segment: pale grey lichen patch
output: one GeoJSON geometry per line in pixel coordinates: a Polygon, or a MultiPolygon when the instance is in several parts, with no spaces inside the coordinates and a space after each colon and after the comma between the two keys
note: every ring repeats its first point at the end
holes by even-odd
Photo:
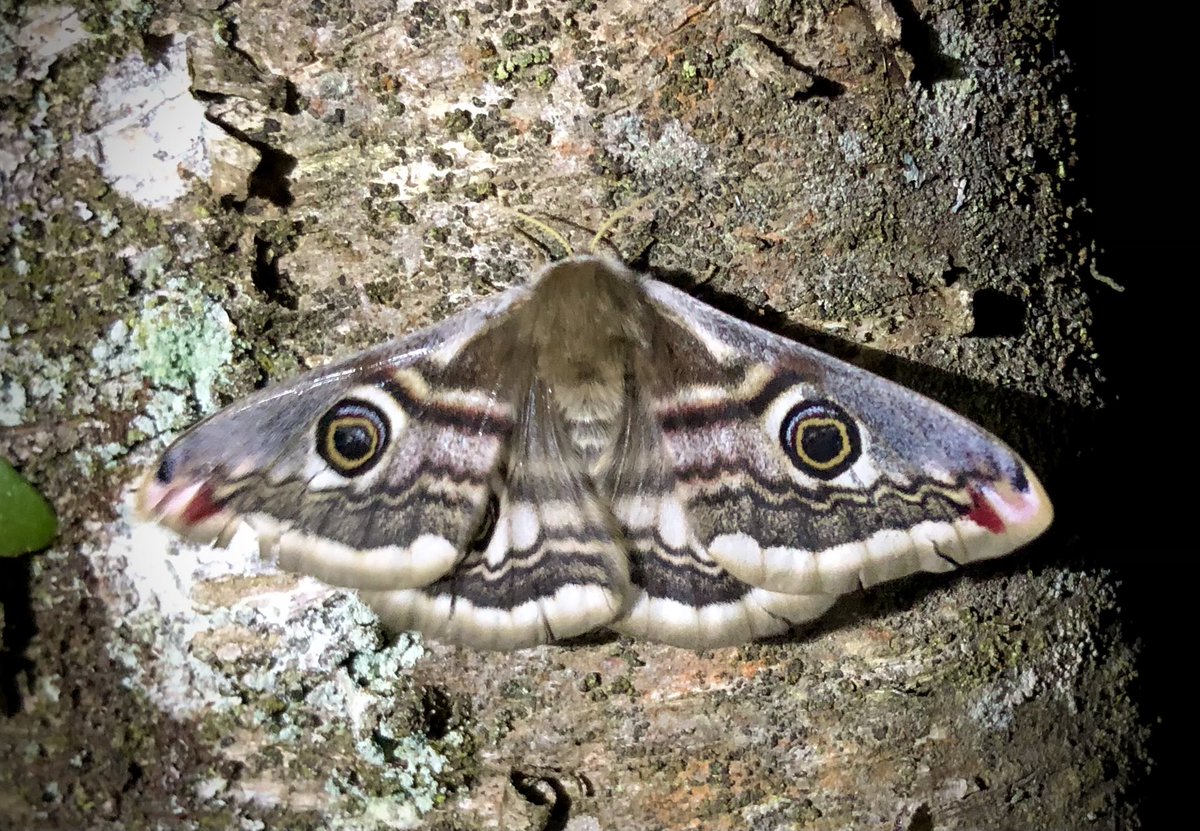
{"type": "Polygon", "coordinates": [[[115,213],[106,209],[102,209],[97,212],[97,216],[99,220],[99,226],[98,230],[101,237],[107,239],[117,230],[121,227],[121,220],[115,213]]]}
{"type": "Polygon", "coordinates": [[[76,140],[74,155],[93,160],[118,192],[142,206],[164,209],[187,192],[190,187],[181,170],[206,179],[212,174],[207,144],[220,133],[205,117],[204,105],[191,94],[185,42],[177,38],[157,62],[148,65],[140,55],[131,55],[116,65],[100,83],[92,114],[99,127],[76,140]]]}
{"type": "Polygon", "coordinates": [[[77,468],[85,475],[94,475],[101,470],[112,470],[129,451],[124,443],[109,442],[100,444],[87,446],[72,452],[71,457],[77,468]]]}
{"type": "Polygon", "coordinates": [[[225,791],[228,787],[229,781],[223,777],[215,776],[202,780],[196,784],[194,791],[197,797],[203,801],[211,800],[225,791]]]}
{"type": "Polygon", "coordinates": [[[16,426],[23,422],[28,396],[24,385],[16,372],[11,330],[8,324],[0,324],[0,426],[16,426]]]}
{"type": "Polygon", "coordinates": [[[267,766],[232,790],[222,777],[205,776],[191,786],[197,798],[223,804],[229,800],[305,807],[318,788],[336,798],[324,806],[348,828],[376,829],[411,827],[440,800],[443,791],[438,779],[451,763],[444,750],[461,740],[452,732],[433,743],[412,726],[412,717],[395,692],[425,652],[416,636],[402,635],[386,646],[374,615],[352,593],[328,588],[309,579],[280,582],[258,557],[253,535],[243,528],[224,550],[179,542],[155,525],[131,522],[127,515],[108,545],[84,548],[109,599],[108,612],[121,634],[109,644],[110,656],[126,672],[126,683],[177,719],[202,722],[231,718],[239,738],[220,749],[235,760],[251,755],[267,766]],[[299,782],[269,762],[275,752],[320,753],[319,748],[345,747],[353,756],[330,750],[331,757],[309,763],[312,773],[299,782]],[[231,579],[242,587],[226,595],[214,588],[231,579]],[[258,575],[265,581],[258,589],[252,582],[258,575]]]}
{"type": "Polygon", "coordinates": [[[17,379],[0,375],[0,425],[7,426],[15,426],[22,423],[27,399],[24,387],[17,379]]]}
{"type": "Polygon", "coordinates": [[[746,806],[741,811],[741,817],[748,828],[785,828],[794,827],[789,820],[797,817],[797,801],[787,798],[775,797],[763,802],[746,806]]]}
{"type": "MultiPolygon", "coordinates": [[[[325,827],[333,831],[386,831],[388,829],[406,829],[419,827],[421,820],[421,814],[411,802],[387,797],[375,797],[361,800],[361,810],[355,814],[338,814],[331,817],[325,827]]],[[[331,782],[326,791],[332,796],[338,799],[348,789],[352,791],[354,786],[341,781],[331,782]]]]}
{"type": "Polygon", "coordinates": [[[24,277],[28,275],[30,267],[28,261],[24,258],[20,241],[26,236],[26,228],[22,222],[18,221],[12,223],[9,228],[10,241],[6,252],[9,263],[14,273],[19,277],[24,277]]]}
{"type": "MultiPolygon", "coordinates": [[[[973,74],[967,74],[962,77],[948,79],[938,83],[935,94],[927,96],[914,96],[914,104],[920,116],[916,124],[921,128],[926,149],[933,150],[947,142],[959,143],[969,141],[981,115],[978,97],[979,82],[973,74]]],[[[942,156],[951,155],[944,146],[939,150],[942,156]]]]}
{"type": "Polygon", "coordinates": [[[317,80],[317,91],[320,97],[336,100],[344,99],[352,93],[353,87],[348,77],[344,72],[336,71],[328,71],[320,75],[317,80]]]}
{"type": "MultiPolygon", "coordinates": [[[[396,705],[395,690],[402,673],[412,668],[425,652],[416,635],[401,634],[391,645],[381,648],[369,639],[353,644],[350,661],[344,662],[305,699],[316,709],[337,714],[351,726],[357,758],[376,769],[377,783],[368,788],[336,771],[326,779],[325,791],[361,807],[353,813],[354,828],[375,829],[412,827],[441,800],[443,790],[438,778],[451,763],[441,748],[457,747],[462,738],[453,731],[441,738],[436,746],[418,731],[413,730],[407,710],[396,705]]],[[[369,619],[370,613],[359,603],[356,614],[369,619]]]]}
{"type": "MultiPolygon", "coordinates": [[[[395,788],[405,799],[370,800],[369,804],[393,806],[399,822],[412,821],[433,809],[441,790],[437,777],[448,765],[447,757],[434,748],[424,737],[414,734],[394,735],[392,728],[386,721],[380,723],[376,732],[360,739],[356,744],[360,757],[382,769],[382,780],[395,788]]],[[[346,787],[341,782],[334,787],[346,787]]]]}
{"type": "Polygon", "coordinates": [[[7,426],[23,425],[29,407],[54,408],[62,401],[66,387],[65,378],[70,376],[75,363],[68,357],[51,357],[44,354],[35,341],[26,337],[26,326],[22,323],[14,323],[11,327],[7,325],[0,328],[0,424],[7,426]]]}
{"type": "Polygon", "coordinates": [[[223,777],[208,775],[194,781],[190,790],[198,799],[221,806],[231,801],[304,810],[319,804],[347,828],[410,828],[442,798],[441,776],[452,763],[445,753],[460,740],[453,732],[431,743],[414,724],[408,700],[396,694],[406,688],[405,676],[426,653],[417,636],[402,635],[386,645],[374,614],[350,592],[331,589],[310,579],[283,578],[259,558],[253,534],[243,527],[224,549],[182,543],[155,525],[133,522],[127,513],[118,525],[97,535],[112,542],[83,549],[108,601],[107,610],[121,636],[108,644],[111,659],[125,671],[127,685],[173,717],[235,739],[217,750],[232,759],[255,758],[259,767],[232,788],[223,777]],[[281,753],[291,756],[313,755],[299,775],[272,762],[281,753]],[[336,796],[333,800],[314,800],[319,791],[336,796]]]}
{"type": "Polygon", "coordinates": [[[920,167],[912,154],[906,152],[901,155],[901,160],[903,164],[902,170],[902,174],[905,181],[914,188],[920,188],[925,181],[926,175],[920,167]]]}
{"type": "Polygon", "coordinates": [[[639,175],[650,181],[675,179],[685,173],[699,175],[705,170],[709,154],[708,149],[689,134],[680,122],[672,119],[663,124],[657,138],[652,138],[642,117],[637,115],[616,115],[606,119],[603,126],[606,150],[614,156],[630,164],[639,175]]]}
{"type": "Polygon", "coordinates": [[[130,421],[131,428],[130,439],[134,440],[144,437],[157,436],[178,428],[185,423],[190,416],[190,406],[186,396],[163,391],[156,391],[140,413],[130,421]]]}
{"type": "MultiPolygon", "coordinates": [[[[74,392],[71,402],[71,411],[77,414],[93,414],[99,411],[111,411],[129,407],[144,391],[143,372],[141,368],[142,356],[132,339],[130,326],[125,320],[119,319],[111,324],[105,333],[87,350],[92,363],[81,375],[88,383],[74,392]]],[[[155,387],[139,413],[132,418],[124,440],[130,445],[143,439],[181,428],[192,416],[188,395],[155,387]]],[[[87,459],[93,459],[91,449],[86,449],[87,459]]],[[[121,454],[114,452],[111,461],[121,454]]]]}
{"type": "MultiPolygon", "coordinates": [[[[381,649],[381,636],[374,616],[353,593],[333,590],[317,581],[305,578],[294,589],[240,598],[232,608],[233,621],[250,628],[270,627],[279,630],[279,648],[286,651],[286,659],[282,662],[297,671],[328,674],[337,670],[349,655],[381,649]]],[[[270,671],[277,672],[281,669],[280,662],[271,662],[270,671]]],[[[246,534],[248,542],[253,536],[246,534]]]]}
{"type": "MultiPolygon", "coordinates": [[[[1047,634],[1046,648],[1039,665],[1040,680],[1049,692],[1062,702],[1067,712],[1074,714],[1078,711],[1077,695],[1085,669],[1099,661],[1095,620],[1072,609],[1055,619],[1052,631],[1047,634]]],[[[1077,572],[1061,571],[1055,575],[1048,587],[1048,594],[1052,602],[1062,603],[1067,599],[1085,592],[1092,598],[1092,602],[1107,608],[1116,607],[1117,596],[1111,574],[1105,570],[1093,575],[1085,575],[1077,572]]]]}
{"type": "Polygon", "coordinates": [[[148,286],[159,287],[164,279],[166,268],[170,258],[170,253],[167,247],[162,245],[156,245],[145,248],[123,253],[131,272],[143,280],[148,286]]]}
{"type": "Polygon", "coordinates": [[[1015,711],[1018,707],[1034,698],[1039,684],[1038,676],[1032,668],[1026,668],[1018,672],[1011,673],[996,682],[985,687],[981,694],[968,708],[967,713],[970,719],[985,729],[991,731],[1007,730],[1012,725],[1015,711]]]}
{"type": "Polygon", "coordinates": [[[163,528],[133,521],[126,502],[124,519],[107,533],[97,534],[98,539],[111,538],[110,543],[84,546],[81,554],[92,562],[97,579],[105,586],[108,614],[118,624],[121,637],[108,643],[110,657],[126,670],[126,683],[144,693],[151,701],[180,718],[193,717],[208,708],[223,709],[237,704],[230,681],[194,655],[190,642],[200,632],[219,623],[221,615],[207,616],[198,613],[191,593],[202,574],[232,573],[241,567],[247,552],[235,549],[222,558],[218,552],[176,543],[163,528]]]}
{"type": "Polygon", "coordinates": [[[867,157],[864,149],[864,136],[859,130],[849,129],[837,134],[837,143],[846,161],[852,164],[859,164],[867,157]]]}
{"type": "Polygon", "coordinates": [[[125,435],[108,442],[95,443],[76,448],[71,458],[87,473],[110,468],[130,446],[146,438],[177,430],[195,417],[193,398],[203,412],[216,408],[213,386],[232,358],[232,326],[223,308],[209,299],[184,278],[166,275],[164,250],[156,246],[129,256],[130,268],[148,285],[161,287],[143,297],[140,309],[132,320],[116,318],[90,346],[56,358],[48,358],[14,332],[15,337],[0,338],[0,387],[9,379],[21,379],[28,405],[40,411],[51,411],[63,405],[70,416],[95,418],[97,424],[106,413],[136,410],[125,435]]]}
{"type": "Polygon", "coordinates": [[[996,59],[978,38],[973,35],[960,9],[952,8],[940,10],[934,18],[933,27],[937,34],[937,43],[941,55],[972,67],[982,59],[990,63],[996,59]]]}
{"type": "Polygon", "coordinates": [[[108,611],[124,632],[121,641],[113,643],[113,657],[129,670],[128,681],[177,718],[193,717],[207,711],[221,711],[241,704],[241,697],[232,694],[237,689],[266,690],[279,674],[289,668],[328,672],[340,659],[325,654],[337,643],[349,648],[360,640],[344,628],[321,627],[322,614],[307,604],[331,593],[327,588],[314,591],[311,585],[301,585],[296,591],[268,590],[245,593],[233,607],[208,604],[195,600],[204,585],[229,578],[263,573],[266,568],[260,561],[252,534],[237,533],[226,549],[183,543],[159,526],[132,520],[126,499],[123,518],[110,532],[97,535],[111,538],[109,545],[84,548],[84,553],[93,563],[97,577],[107,583],[108,611]],[[262,634],[277,629],[293,632],[295,640],[305,639],[306,650],[291,650],[268,670],[251,666],[233,674],[201,657],[195,643],[204,633],[228,626],[239,626],[262,634]]]}
{"type": "Polygon", "coordinates": [[[0,64],[16,69],[20,68],[22,77],[33,80],[44,79],[55,60],[74,46],[90,38],[79,17],[78,11],[67,6],[44,6],[24,9],[24,23],[10,42],[7,38],[0,39],[0,43],[11,43],[11,48],[0,47],[0,64]],[[23,51],[26,60],[9,63],[1,58],[10,58],[14,47],[23,51]]]}
{"type": "Polygon", "coordinates": [[[349,669],[350,674],[369,690],[376,693],[385,693],[390,689],[403,670],[411,669],[426,654],[419,635],[415,633],[400,633],[389,647],[381,650],[359,651],[354,654],[349,669]]]}

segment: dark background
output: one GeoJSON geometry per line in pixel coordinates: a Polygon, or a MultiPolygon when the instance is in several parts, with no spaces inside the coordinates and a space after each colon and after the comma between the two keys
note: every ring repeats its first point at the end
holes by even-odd
{"type": "Polygon", "coordinates": [[[1096,560],[1082,565],[1113,569],[1122,581],[1122,617],[1128,640],[1141,643],[1137,692],[1151,735],[1150,756],[1155,762],[1139,793],[1129,795],[1144,807],[1141,813],[1145,829],[1165,828],[1180,816],[1177,805],[1197,786],[1180,783],[1184,732],[1194,729],[1195,718],[1182,719],[1194,648],[1193,627],[1185,625],[1187,611],[1198,606],[1187,563],[1198,546],[1185,523],[1200,510],[1183,504],[1194,462],[1188,414],[1182,406],[1192,375],[1188,352],[1171,344],[1176,326],[1168,310],[1190,305],[1198,272],[1187,239],[1197,235],[1197,218],[1190,186],[1197,135],[1183,123],[1197,97],[1186,58],[1196,47],[1181,42],[1186,28],[1166,6],[1073,2],[1067,5],[1063,43],[1080,71],[1079,183],[1091,213],[1085,219],[1097,244],[1099,271],[1125,288],[1121,293],[1097,283],[1091,290],[1095,312],[1095,335],[1106,379],[1107,407],[1089,440],[1090,454],[1081,460],[1074,503],[1087,511],[1084,552],[1096,560]]]}

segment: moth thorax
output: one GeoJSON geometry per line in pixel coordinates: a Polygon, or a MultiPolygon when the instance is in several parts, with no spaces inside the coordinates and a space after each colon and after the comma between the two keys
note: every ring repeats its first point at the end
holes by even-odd
{"type": "Polygon", "coordinates": [[[626,271],[595,259],[568,260],[547,271],[524,310],[518,336],[535,357],[536,375],[549,391],[553,407],[575,448],[589,466],[617,440],[628,404],[628,371],[646,347],[645,314],[638,288],[626,271]]]}
{"type": "Polygon", "coordinates": [[[581,373],[573,382],[562,379],[553,389],[553,401],[572,443],[589,466],[617,440],[627,400],[623,367],[609,365],[598,372],[581,373]]]}

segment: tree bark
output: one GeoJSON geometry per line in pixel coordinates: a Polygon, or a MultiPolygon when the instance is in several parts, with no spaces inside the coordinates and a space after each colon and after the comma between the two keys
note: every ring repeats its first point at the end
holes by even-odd
{"type": "Polygon", "coordinates": [[[1121,627],[1113,577],[1088,567],[1078,468],[1100,400],[1088,293],[1112,290],[1092,278],[1090,240],[1078,228],[1073,83],[1056,4],[908,0],[612,3],[508,0],[303,4],[248,0],[131,10],[77,3],[8,12],[6,117],[0,128],[4,262],[0,269],[0,450],[57,506],[63,531],[49,552],[3,562],[5,720],[0,730],[0,825],[27,828],[550,829],[1131,828],[1138,820],[1128,792],[1147,763],[1143,717],[1132,687],[1135,653],[1121,627]],[[1024,552],[952,577],[920,576],[850,596],[814,626],[772,642],[698,653],[614,638],[493,655],[385,634],[353,594],[272,571],[240,537],[225,551],[187,545],[131,517],[130,489],[173,433],[256,386],[432,322],[531,273],[555,248],[513,213],[535,216],[582,248],[609,216],[622,215],[609,238],[625,258],[748,320],[824,348],[942,400],[1013,443],[1041,474],[1060,508],[1057,529],[1024,552]]]}

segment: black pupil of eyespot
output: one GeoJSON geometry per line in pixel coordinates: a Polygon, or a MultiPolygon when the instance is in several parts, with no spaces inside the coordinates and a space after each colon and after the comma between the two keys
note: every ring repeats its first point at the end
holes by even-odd
{"type": "Polygon", "coordinates": [[[372,451],[374,444],[372,433],[362,424],[351,424],[337,427],[334,432],[333,441],[334,448],[346,459],[352,461],[358,461],[368,456],[372,451]]]}
{"type": "Polygon", "coordinates": [[[817,462],[826,463],[835,459],[844,452],[844,435],[841,429],[832,424],[807,425],[801,429],[800,441],[801,449],[805,456],[817,462]]]}

